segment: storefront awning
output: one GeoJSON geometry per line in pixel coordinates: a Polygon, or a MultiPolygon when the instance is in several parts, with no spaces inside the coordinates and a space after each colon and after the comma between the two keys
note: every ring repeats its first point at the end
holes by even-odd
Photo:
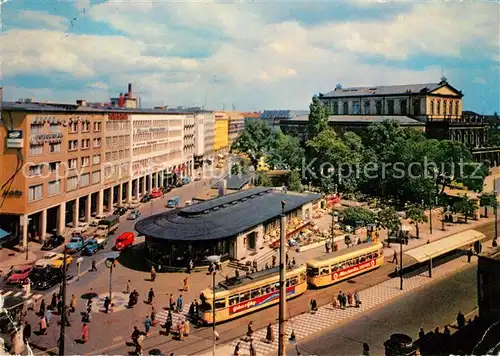
{"type": "Polygon", "coordinates": [[[405,252],[405,254],[413,258],[419,262],[424,262],[462,247],[470,245],[477,241],[485,238],[484,234],[475,230],[466,230],[466,231],[456,234],[450,236],[405,252]]]}

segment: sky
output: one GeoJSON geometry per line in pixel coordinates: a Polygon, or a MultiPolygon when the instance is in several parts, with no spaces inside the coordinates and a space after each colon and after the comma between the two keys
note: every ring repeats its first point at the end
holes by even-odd
{"type": "Polygon", "coordinates": [[[498,3],[477,1],[352,1],[254,1],[98,0],[2,0],[2,82],[5,100],[24,98],[71,103],[80,98],[93,102],[105,102],[126,90],[129,82],[133,84],[134,92],[141,97],[142,106],[202,106],[212,109],[255,111],[274,109],[307,109],[313,95],[330,91],[339,83],[344,87],[407,84],[438,82],[443,75],[447,77],[450,84],[464,93],[464,108],[484,114],[500,113],[500,8],[498,3]]]}

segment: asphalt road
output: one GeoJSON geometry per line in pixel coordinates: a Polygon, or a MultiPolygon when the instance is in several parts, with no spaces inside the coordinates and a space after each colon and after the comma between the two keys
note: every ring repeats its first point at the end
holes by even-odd
{"type": "MultiPolygon", "coordinates": [[[[383,343],[394,333],[399,332],[407,334],[416,339],[419,330],[422,326],[426,332],[432,331],[438,325],[442,331],[444,325],[453,323],[459,310],[465,314],[477,307],[477,269],[475,264],[448,277],[439,280],[416,291],[397,299],[393,302],[367,313],[360,317],[315,337],[299,342],[298,349],[301,355],[360,355],[362,351],[362,343],[367,342],[370,346],[371,355],[384,355],[383,343]]],[[[289,355],[292,350],[289,346],[289,355]]]]}

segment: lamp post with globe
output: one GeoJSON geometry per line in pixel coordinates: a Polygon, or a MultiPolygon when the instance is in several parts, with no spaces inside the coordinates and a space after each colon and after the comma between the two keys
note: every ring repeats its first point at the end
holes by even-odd
{"type": "MultiPolygon", "coordinates": [[[[216,309],[215,304],[216,282],[216,270],[214,267],[214,270],[212,274],[213,278],[212,291],[213,291],[212,306],[213,331],[213,356],[216,356],[216,338],[217,340],[216,333],[216,309]]],[[[206,257],[207,261],[208,261],[214,265],[218,264],[220,262],[221,258],[220,256],[216,255],[206,257]]]]}

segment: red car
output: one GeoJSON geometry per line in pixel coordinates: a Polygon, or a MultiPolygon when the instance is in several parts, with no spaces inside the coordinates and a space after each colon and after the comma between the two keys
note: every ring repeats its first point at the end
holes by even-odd
{"type": "Polygon", "coordinates": [[[163,197],[163,191],[159,189],[153,189],[150,195],[152,199],[161,197],[162,195],[163,197]]]}
{"type": "Polygon", "coordinates": [[[7,281],[8,284],[20,284],[24,282],[28,277],[31,272],[32,272],[33,268],[32,266],[22,266],[20,267],[15,269],[10,276],[7,281]]]}
{"type": "Polygon", "coordinates": [[[135,236],[133,232],[124,232],[116,239],[115,246],[115,250],[120,251],[125,249],[133,244],[135,240],[135,236]]]}

